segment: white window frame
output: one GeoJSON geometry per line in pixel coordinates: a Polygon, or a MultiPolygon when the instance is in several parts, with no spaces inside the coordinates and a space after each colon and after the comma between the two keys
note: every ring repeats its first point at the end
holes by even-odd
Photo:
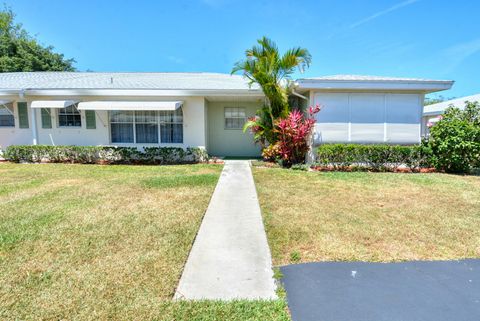
{"type": "Polygon", "coordinates": [[[151,112],[149,111],[134,111],[133,115],[134,129],[134,140],[135,144],[159,144],[160,140],[159,115],[158,111],[154,111],[155,119],[157,121],[153,122],[141,121],[137,121],[137,112],[151,112]],[[157,142],[149,143],[143,142],[141,143],[137,142],[137,124],[142,125],[146,125],[144,124],[151,125],[156,125],[157,127],[157,142]]]}
{"type": "Polygon", "coordinates": [[[180,108],[176,110],[175,109],[174,113],[180,110],[182,114],[182,120],[181,122],[177,121],[164,121],[160,120],[161,118],[161,113],[165,111],[160,111],[158,112],[159,128],[158,126],[159,134],[159,142],[163,144],[183,144],[184,139],[184,131],[183,122],[184,124],[183,117],[183,109],[180,108]],[[182,142],[162,142],[161,129],[161,125],[178,125],[181,124],[182,126],[182,142]]]}
{"type": "MultiPolygon", "coordinates": [[[[4,109],[6,110],[8,115],[6,116],[10,115],[10,116],[12,119],[13,120],[12,125],[1,125],[0,123],[0,128],[14,128],[15,126],[15,118],[14,114],[13,114],[11,109],[6,105],[8,104],[0,104],[0,109],[4,109]]],[[[12,106],[13,108],[13,103],[12,106]]]]}
{"type": "Polygon", "coordinates": [[[77,104],[75,104],[63,108],[59,108],[57,111],[57,124],[58,128],[77,128],[77,129],[82,127],[82,115],[81,111],[77,109],[77,104]],[[77,115],[77,112],[80,119],[80,125],[72,125],[74,126],[62,125],[60,123],[60,118],[62,111],[66,110],[68,108],[74,108],[72,109],[76,112],[68,114],[64,114],[66,115],[77,115]]]}
{"type": "Polygon", "coordinates": [[[110,137],[110,143],[115,144],[135,144],[136,140],[135,120],[135,112],[133,111],[127,111],[125,112],[130,112],[133,114],[132,117],[132,121],[130,122],[120,122],[116,121],[112,122],[111,117],[111,113],[115,111],[109,111],[108,114],[109,133],[110,137]],[[112,137],[112,124],[130,124],[132,125],[133,133],[133,142],[113,142],[112,137]]]}
{"type": "Polygon", "coordinates": [[[224,107],[224,129],[227,130],[242,130],[247,119],[246,112],[246,108],[244,107],[224,107]],[[227,127],[227,119],[233,119],[237,120],[239,119],[243,120],[241,126],[237,127],[227,127]],[[227,111],[234,112],[244,111],[243,112],[244,116],[233,116],[227,117],[227,111]]]}
{"type": "MultiPolygon", "coordinates": [[[[109,129],[110,143],[113,144],[134,144],[157,145],[163,145],[161,144],[176,145],[183,144],[184,138],[184,132],[183,109],[182,112],[182,121],[175,121],[171,122],[161,121],[160,111],[155,111],[155,115],[158,135],[158,143],[137,143],[136,126],[137,123],[136,118],[136,113],[141,111],[130,110],[128,112],[133,112],[132,122],[111,122],[111,113],[115,111],[109,111],[108,116],[109,129]],[[113,142],[112,137],[112,133],[111,124],[131,124],[133,127],[133,142],[113,142]],[[161,126],[167,124],[182,124],[182,142],[162,142],[161,126]]],[[[151,122],[138,122],[138,124],[154,124],[151,122]]]]}

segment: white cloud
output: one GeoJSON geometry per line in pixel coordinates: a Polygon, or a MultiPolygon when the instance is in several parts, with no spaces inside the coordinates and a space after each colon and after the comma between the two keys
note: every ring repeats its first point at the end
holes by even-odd
{"type": "Polygon", "coordinates": [[[167,58],[168,60],[177,64],[183,64],[185,62],[183,58],[175,56],[167,56],[167,58]]]}
{"type": "Polygon", "coordinates": [[[364,24],[382,16],[397,10],[420,1],[421,0],[407,0],[392,6],[384,10],[375,13],[365,18],[354,23],[349,26],[350,29],[356,28],[364,24]]]}
{"type": "Polygon", "coordinates": [[[451,71],[461,64],[465,60],[471,56],[480,52],[480,38],[468,41],[454,45],[445,49],[441,53],[441,55],[444,65],[446,65],[447,72],[451,71]]]}

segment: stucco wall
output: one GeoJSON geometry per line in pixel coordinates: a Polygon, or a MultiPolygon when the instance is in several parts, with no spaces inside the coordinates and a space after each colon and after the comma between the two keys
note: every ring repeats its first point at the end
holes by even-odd
{"type": "Polygon", "coordinates": [[[260,147],[254,144],[252,135],[249,133],[245,133],[240,129],[225,129],[224,110],[225,107],[246,107],[247,118],[254,116],[256,111],[261,107],[261,103],[247,102],[208,102],[207,106],[208,112],[208,151],[210,155],[219,156],[240,156],[255,157],[260,156],[260,147]]]}
{"type": "MultiPolygon", "coordinates": [[[[15,122],[15,127],[0,127],[0,150],[10,145],[16,145],[31,144],[32,142],[31,128],[23,129],[19,128],[18,109],[16,103],[13,103],[13,110],[15,122]]],[[[29,113],[29,126],[31,123],[31,116],[29,113]]]]}
{"type": "MultiPolygon", "coordinates": [[[[121,100],[139,101],[146,100],[157,101],[180,100],[184,101],[183,109],[184,121],[184,140],[183,144],[114,144],[122,146],[169,146],[192,147],[206,147],[206,112],[205,99],[201,97],[130,97],[126,98],[104,97],[100,99],[97,97],[29,97],[27,101],[28,105],[29,125],[29,129],[20,129],[18,125],[18,111],[14,103],[15,117],[15,128],[0,127],[0,146],[4,148],[10,145],[32,144],[33,140],[32,126],[32,109],[30,107],[31,101],[38,100],[49,100],[76,99],[82,101],[91,101],[104,100],[108,101],[121,100]]],[[[86,129],[85,111],[81,111],[82,123],[82,127],[58,127],[58,110],[50,109],[52,121],[52,129],[43,129],[41,125],[41,113],[39,109],[34,109],[33,111],[36,115],[37,139],[37,144],[48,145],[110,145],[110,133],[108,111],[96,111],[96,129],[86,129]]]]}
{"type": "Polygon", "coordinates": [[[327,143],[379,143],[402,144],[418,144],[421,139],[421,116],[423,108],[423,95],[416,93],[333,93],[317,92],[311,94],[313,105],[318,104],[322,106],[322,110],[318,113],[314,139],[316,144],[327,143]]]}

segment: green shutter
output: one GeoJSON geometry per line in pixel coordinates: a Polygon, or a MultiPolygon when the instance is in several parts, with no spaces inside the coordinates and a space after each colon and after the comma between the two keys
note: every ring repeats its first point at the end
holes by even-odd
{"type": "Polygon", "coordinates": [[[18,102],[17,105],[19,121],[19,128],[29,128],[28,111],[26,102],[18,102]]]}
{"type": "Polygon", "coordinates": [[[86,128],[89,129],[96,129],[96,122],[95,111],[91,110],[86,110],[85,112],[86,124],[86,128]]]}
{"type": "Polygon", "coordinates": [[[50,112],[47,108],[41,108],[41,116],[42,128],[47,129],[52,128],[52,124],[50,112]]]}

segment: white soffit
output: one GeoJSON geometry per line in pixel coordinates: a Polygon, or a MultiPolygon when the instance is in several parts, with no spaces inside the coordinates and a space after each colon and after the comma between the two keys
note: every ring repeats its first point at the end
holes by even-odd
{"type": "Polygon", "coordinates": [[[44,101],[32,101],[31,106],[31,108],[64,108],[72,105],[77,103],[79,101],[69,100],[52,100],[48,101],[46,100],[44,101]]]}
{"type": "Polygon", "coordinates": [[[8,104],[14,102],[11,100],[0,100],[0,105],[3,105],[8,104]]]}
{"type": "Polygon", "coordinates": [[[174,111],[179,108],[183,105],[183,101],[91,101],[89,102],[83,102],[79,103],[78,108],[80,110],[130,110],[153,111],[157,110],[164,111],[174,111]]]}

